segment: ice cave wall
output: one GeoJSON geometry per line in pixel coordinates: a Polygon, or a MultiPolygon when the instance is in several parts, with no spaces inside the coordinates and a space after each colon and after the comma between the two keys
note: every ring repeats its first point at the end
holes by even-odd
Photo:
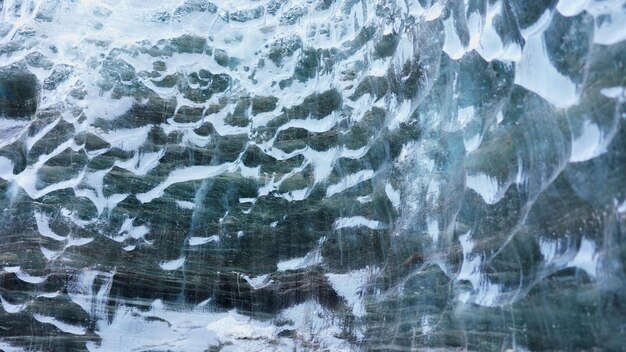
{"type": "Polygon", "coordinates": [[[622,350],[626,344],[626,127],[626,2],[622,0],[308,0],[208,1],[204,0],[116,1],[3,0],[0,9],[0,350],[19,351],[266,351],[414,350],[436,348],[481,351],[524,350],[622,350]]]}

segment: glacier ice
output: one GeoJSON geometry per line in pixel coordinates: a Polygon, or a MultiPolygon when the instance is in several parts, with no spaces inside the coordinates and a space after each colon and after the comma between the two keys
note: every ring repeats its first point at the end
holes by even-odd
{"type": "Polygon", "coordinates": [[[543,350],[624,350],[626,311],[626,1],[622,0],[167,0],[157,1],[117,0],[0,0],[0,351],[230,351],[543,350]]]}

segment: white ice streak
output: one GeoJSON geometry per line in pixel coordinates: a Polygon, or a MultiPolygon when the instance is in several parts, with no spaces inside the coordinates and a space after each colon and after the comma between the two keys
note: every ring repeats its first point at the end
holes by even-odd
{"type": "Polygon", "coordinates": [[[318,251],[314,251],[309,253],[303,257],[293,258],[288,260],[280,261],[277,265],[277,270],[280,272],[290,270],[295,270],[300,269],[319,264],[323,261],[321,255],[318,251]]]}
{"type": "MultiPolygon", "coordinates": [[[[623,25],[626,23],[626,11],[624,11],[626,4],[626,0],[606,0],[604,1],[590,1],[586,3],[585,10],[595,18],[594,43],[605,45],[612,45],[620,42],[626,39],[626,26],[623,25]]],[[[561,0],[562,3],[567,0],[561,0]]],[[[577,2],[582,0],[574,0],[577,2]]]]}
{"type": "Polygon", "coordinates": [[[504,42],[502,38],[498,33],[495,26],[494,20],[496,16],[504,11],[501,2],[496,2],[492,3],[488,3],[486,13],[484,25],[480,38],[480,44],[476,47],[476,51],[487,61],[499,60],[506,61],[518,61],[521,59],[522,49],[518,43],[514,42],[504,42]]]}
{"type": "Polygon", "coordinates": [[[148,192],[137,194],[136,196],[139,201],[143,203],[147,203],[162,196],[167,188],[173,184],[203,179],[211,177],[217,176],[228,171],[234,171],[238,165],[234,163],[225,163],[217,166],[192,166],[175,170],[170,173],[166,180],[148,192]]]}
{"type": "Polygon", "coordinates": [[[515,65],[515,83],[527,89],[536,93],[545,99],[557,108],[566,108],[576,104],[578,102],[579,90],[575,83],[569,78],[561,74],[554,66],[551,62],[546,48],[543,35],[536,35],[527,39],[522,56],[522,60],[515,65]]]}
{"type": "Polygon", "coordinates": [[[0,178],[7,180],[12,178],[13,176],[14,163],[9,159],[5,157],[1,156],[0,157],[0,178]]]}
{"type": "Polygon", "coordinates": [[[5,312],[11,314],[19,313],[20,312],[27,308],[27,304],[12,304],[7,301],[0,294],[0,301],[5,312]]]}
{"type": "Polygon", "coordinates": [[[38,212],[34,212],[34,216],[36,221],[38,232],[43,236],[52,239],[56,241],[67,241],[68,237],[59,236],[50,228],[48,215],[38,212]]]}
{"type": "Polygon", "coordinates": [[[581,241],[580,247],[575,257],[568,263],[568,267],[575,267],[583,270],[592,277],[596,278],[599,255],[597,251],[595,242],[585,237],[581,241]]]}
{"type": "Polygon", "coordinates": [[[307,187],[307,188],[289,191],[281,195],[283,198],[289,201],[300,201],[306,199],[309,195],[311,190],[312,189],[307,187]]]}
{"type": "Polygon", "coordinates": [[[193,236],[188,239],[189,245],[192,246],[197,246],[212,242],[217,243],[221,240],[220,239],[218,235],[212,235],[214,236],[206,237],[199,237],[193,236]]]}
{"type": "MultiPolygon", "coordinates": [[[[98,118],[112,120],[129,111],[136,102],[135,98],[129,97],[112,98],[111,92],[101,94],[98,89],[89,89],[86,99],[84,100],[90,102],[84,106],[83,111],[88,120],[86,121],[92,121],[98,118]]],[[[116,145],[122,145],[123,143],[109,134],[110,137],[116,145]]]]}
{"type": "Polygon", "coordinates": [[[323,262],[323,258],[321,254],[321,249],[323,244],[326,240],[325,236],[319,239],[315,248],[309,252],[303,257],[293,258],[288,260],[280,261],[277,265],[279,271],[295,270],[304,268],[320,264],[323,262]]]}
{"type": "Polygon", "coordinates": [[[582,12],[590,1],[591,0],[560,0],[557,5],[556,8],[562,15],[567,16],[575,16],[582,12]]]}
{"type": "Polygon", "coordinates": [[[481,174],[470,174],[466,175],[466,186],[479,194],[487,204],[496,204],[503,196],[508,187],[508,184],[501,184],[496,177],[493,177],[489,175],[480,173],[481,174]]]}
{"type": "Polygon", "coordinates": [[[246,275],[240,275],[255,289],[260,289],[269,285],[274,281],[271,279],[269,274],[265,274],[255,277],[250,277],[246,275]]]}
{"type": "Polygon", "coordinates": [[[26,147],[29,152],[35,144],[40,140],[57,125],[61,120],[61,118],[57,118],[56,120],[45,126],[33,136],[27,138],[26,147]]]}
{"type": "Polygon", "coordinates": [[[306,266],[306,264],[300,264],[305,261],[305,257],[296,257],[298,258],[294,258],[287,260],[281,261],[277,263],[277,270],[280,271],[294,270],[299,269],[306,266]]]}
{"type": "Polygon", "coordinates": [[[81,181],[85,173],[84,170],[73,178],[48,185],[42,189],[38,189],[37,184],[38,178],[37,174],[42,166],[51,159],[69,149],[75,152],[79,151],[82,147],[78,145],[71,139],[60,144],[52,152],[40,156],[35,163],[28,165],[20,174],[14,174],[8,170],[12,169],[12,162],[6,158],[0,159],[0,177],[7,181],[11,181],[22,188],[31,199],[38,199],[50,193],[58,190],[76,187],[81,181]]]}
{"type": "MultiPolygon", "coordinates": [[[[306,350],[308,345],[312,343],[319,346],[319,349],[339,352],[358,351],[357,347],[346,340],[338,338],[342,330],[341,324],[338,319],[332,319],[333,313],[324,308],[316,301],[310,300],[289,308],[281,312],[281,316],[293,322],[290,327],[296,330],[299,338],[305,339],[300,344],[292,345],[291,350],[306,350]]],[[[357,338],[363,337],[363,331],[358,327],[354,332],[357,338]]]]}
{"type": "Polygon", "coordinates": [[[79,197],[84,197],[90,200],[96,207],[99,215],[103,213],[106,210],[112,210],[117,204],[125,199],[129,194],[112,194],[109,196],[105,196],[103,191],[104,187],[104,178],[113,168],[92,172],[86,175],[82,183],[84,188],[74,188],[75,195],[79,197]]]}
{"type": "Polygon", "coordinates": [[[610,140],[603,132],[598,125],[588,120],[584,120],[581,132],[577,135],[573,135],[572,138],[570,158],[570,162],[581,162],[589,160],[602,154],[606,151],[606,147],[610,140]]]}
{"type": "Polygon", "coordinates": [[[559,241],[542,238],[539,241],[539,248],[541,253],[544,258],[544,260],[548,263],[552,262],[557,256],[559,249],[559,241]]]}
{"type": "Polygon", "coordinates": [[[440,231],[439,227],[439,223],[438,219],[434,218],[432,218],[427,220],[427,226],[426,231],[433,241],[436,244],[439,239],[440,231]]]}
{"type": "Polygon", "coordinates": [[[463,256],[463,261],[457,279],[458,281],[467,280],[471,282],[473,287],[477,287],[480,280],[480,270],[482,266],[483,258],[480,254],[471,254],[474,248],[474,244],[471,238],[471,234],[469,232],[458,237],[462,248],[463,256]]]}
{"type": "Polygon", "coordinates": [[[42,246],[40,246],[40,249],[42,253],[47,260],[53,260],[57,258],[58,258],[61,253],[61,251],[54,251],[42,246]]]}
{"type": "Polygon", "coordinates": [[[387,183],[385,186],[385,192],[388,198],[396,210],[399,210],[401,206],[401,195],[400,191],[394,188],[391,184],[387,183]]]}
{"type": "Polygon", "coordinates": [[[20,266],[12,266],[10,267],[4,267],[4,271],[8,273],[14,273],[18,279],[24,282],[32,284],[39,284],[43,282],[47,279],[47,276],[33,276],[23,271],[20,266]]]}
{"type": "Polygon", "coordinates": [[[617,208],[617,211],[622,214],[626,213],[626,200],[624,200],[621,204],[621,205],[616,204],[617,208]]]}
{"type": "MultiPolygon", "coordinates": [[[[283,338],[276,336],[283,328],[277,328],[271,322],[258,320],[239,314],[234,310],[227,312],[217,312],[207,309],[202,305],[195,309],[170,309],[162,301],[156,300],[147,312],[134,308],[120,306],[110,323],[107,319],[99,320],[96,332],[101,338],[101,344],[88,343],[87,348],[91,351],[144,350],[166,350],[180,352],[200,352],[209,349],[209,347],[223,345],[225,351],[293,351],[295,341],[290,338],[283,338]],[[133,331],[132,335],[127,333],[133,331]]],[[[319,343],[335,351],[346,351],[346,341],[333,336],[342,331],[338,325],[330,325],[329,321],[313,314],[317,311],[323,311],[322,307],[315,303],[306,303],[280,312],[284,317],[291,320],[294,324],[293,328],[301,332],[316,332],[315,338],[320,340],[319,343]],[[332,347],[344,346],[344,348],[334,348],[332,347]]]]}
{"type": "Polygon", "coordinates": [[[552,270],[559,270],[565,268],[577,268],[584,271],[590,276],[595,278],[597,274],[599,257],[599,251],[595,242],[587,237],[583,237],[578,248],[565,238],[556,239],[542,238],[539,240],[540,250],[544,259],[546,266],[550,266],[552,270]]]}
{"type": "Polygon", "coordinates": [[[180,209],[193,210],[195,207],[195,203],[189,201],[185,201],[177,200],[176,203],[180,209]]]}
{"type": "Polygon", "coordinates": [[[0,341],[0,350],[6,352],[26,352],[27,350],[23,348],[15,347],[1,340],[0,341]]]}
{"type": "Polygon", "coordinates": [[[540,251],[544,259],[544,267],[548,268],[548,273],[567,267],[576,255],[577,251],[569,238],[557,238],[541,237],[538,241],[540,251]]]}
{"type": "Polygon", "coordinates": [[[367,169],[365,170],[361,170],[356,173],[345,176],[341,181],[336,184],[329,185],[327,188],[326,195],[327,197],[331,197],[335,194],[343,192],[345,190],[355,186],[362,182],[369,180],[375,176],[375,170],[367,169]]]}
{"type": "Polygon", "coordinates": [[[54,291],[56,292],[42,293],[37,295],[38,298],[53,298],[58,297],[61,293],[58,291],[54,291]]]}
{"type": "Polygon", "coordinates": [[[329,280],[333,288],[339,295],[345,299],[349,307],[351,307],[355,317],[363,317],[366,313],[364,298],[364,290],[369,279],[378,273],[380,269],[367,267],[362,269],[353,271],[343,274],[335,274],[329,273],[325,275],[329,280]]]}
{"type": "Polygon", "coordinates": [[[388,225],[380,221],[368,219],[362,216],[354,216],[350,217],[340,217],[335,221],[334,226],[335,229],[364,227],[376,230],[380,229],[384,229],[388,228],[388,225]]]}
{"type": "Polygon", "coordinates": [[[609,87],[600,89],[601,94],[608,98],[614,99],[618,101],[618,102],[622,102],[626,101],[626,87],[622,86],[616,86],[612,87],[609,87]]]}
{"type": "Polygon", "coordinates": [[[68,294],[71,300],[82,308],[86,312],[92,316],[101,319],[105,318],[106,305],[109,293],[112,286],[115,271],[111,272],[103,272],[91,269],[83,269],[79,274],[74,276],[68,283],[67,288],[68,294]]]}
{"type": "Polygon", "coordinates": [[[448,18],[443,21],[444,27],[445,39],[443,49],[444,52],[454,60],[457,60],[463,57],[466,52],[466,49],[463,45],[457,33],[456,28],[454,24],[454,19],[451,14],[448,18]]]}
{"type": "Polygon", "coordinates": [[[61,321],[53,317],[47,316],[41,314],[33,314],[33,318],[38,321],[45,324],[50,324],[54,326],[61,331],[75,335],[86,335],[86,330],[83,326],[72,325],[61,321]]]}
{"type": "MultiPolygon", "coordinates": [[[[136,218],[127,218],[122,224],[116,235],[106,236],[108,237],[116,242],[121,243],[131,239],[140,241],[145,242],[149,242],[144,238],[149,232],[149,228],[144,225],[136,226],[132,225],[136,218]]],[[[129,249],[131,250],[135,248],[129,249]]]]}
{"type": "Polygon", "coordinates": [[[474,243],[471,238],[471,231],[459,237],[463,254],[463,260],[461,268],[456,279],[458,281],[466,280],[470,282],[472,286],[472,293],[459,295],[459,300],[463,303],[471,302],[483,306],[491,307],[499,304],[498,300],[501,292],[501,286],[493,283],[481,272],[484,260],[484,255],[477,253],[472,253],[474,249],[474,243]]]}
{"type": "Polygon", "coordinates": [[[107,131],[98,131],[97,135],[108,143],[113,147],[121,149],[125,151],[133,151],[138,149],[146,140],[149,132],[153,125],[146,125],[141,127],[130,129],[122,129],[107,131]]]}
{"type": "Polygon", "coordinates": [[[184,265],[186,261],[186,257],[182,257],[173,260],[160,262],[159,265],[163,270],[167,271],[171,271],[176,270],[180,268],[184,265]]]}
{"type": "MultiPolygon", "coordinates": [[[[82,246],[89,243],[95,239],[93,237],[83,238],[75,237],[71,235],[64,237],[57,234],[50,228],[49,219],[47,215],[43,213],[35,211],[34,216],[36,221],[38,232],[43,236],[54,240],[60,242],[64,242],[65,245],[63,250],[73,246],[82,246]]],[[[55,253],[41,246],[42,253],[49,259],[53,259],[57,257],[59,253],[55,253]]]]}
{"type": "Polygon", "coordinates": [[[229,312],[226,316],[207,325],[206,329],[215,334],[218,340],[222,341],[243,339],[258,340],[270,337],[274,334],[274,328],[270,325],[252,324],[251,320],[238,314],[234,310],[229,312]]]}
{"type": "Polygon", "coordinates": [[[116,351],[165,350],[181,352],[199,352],[207,350],[210,346],[219,344],[214,335],[206,331],[206,325],[225,314],[205,313],[201,311],[177,311],[165,309],[160,301],[156,301],[148,312],[137,309],[123,306],[118,308],[110,322],[106,319],[99,320],[96,332],[102,340],[99,344],[91,342],[87,343],[87,350],[92,351],[116,351]],[[124,336],[123,340],[119,336],[124,336]]]}
{"type": "Polygon", "coordinates": [[[398,105],[394,102],[388,107],[392,112],[392,120],[388,123],[387,127],[391,132],[399,128],[401,124],[408,121],[412,112],[412,105],[411,100],[405,99],[398,105]]]}
{"type": "Polygon", "coordinates": [[[149,171],[158,166],[160,160],[163,156],[166,150],[162,149],[157,152],[136,152],[133,157],[127,160],[123,161],[116,161],[115,166],[125,169],[131,172],[136,175],[141,176],[145,176],[149,171]]]}

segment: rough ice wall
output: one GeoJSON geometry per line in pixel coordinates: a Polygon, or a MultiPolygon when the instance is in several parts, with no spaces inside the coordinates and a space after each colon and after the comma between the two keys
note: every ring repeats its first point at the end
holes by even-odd
{"type": "Polygon", "coordinates": [[[223,0],[100,1],[0,0],[0,350],[183,351],[322,351],[446,349],[491,350],[621,350],[626,342],[626,126],[626,2],[622,0],[223,0]]]}

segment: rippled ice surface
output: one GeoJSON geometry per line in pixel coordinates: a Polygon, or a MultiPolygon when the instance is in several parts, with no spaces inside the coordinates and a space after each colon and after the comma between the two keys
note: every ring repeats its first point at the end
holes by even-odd
{"type": "Polygon", "coordinates": [[[623,350],[626,342],[626,2],[622,0],[223,0],[98,1],[3,0],[0,9],[0,351],[320,351],[456,349],[479,351],[538,350],[623,350]]]}

